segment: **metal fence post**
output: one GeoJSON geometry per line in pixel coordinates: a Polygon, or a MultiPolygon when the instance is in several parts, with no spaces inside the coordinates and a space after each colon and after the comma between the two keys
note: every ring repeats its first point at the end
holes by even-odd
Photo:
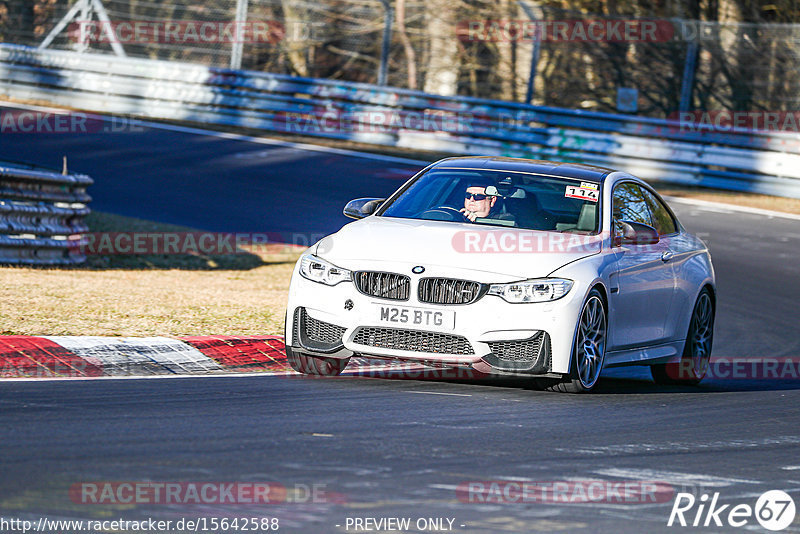
{"type": "MultiPolygon", "coordinates": [[[[69,10],[48,34],[43,40],[38,47],[40,49],[46,49],[54,40],[60,32],[67,28],[68,24],[80,13],[82,13],[89,9],[90,0],[78,0],[69,10]]],[[[82,34],[80,38],[84,38],[82,34]]]]}
{"type": "Polygon", "coordinates": [[[383,35],[381,55],[378,76],[378,80],[377,84],[382,86],[387,84],[388,60],[391,37],[393,18],[393,13],[390,0],[381,0],[385,10],[385,19],[383,35]]]}
{"type": "Polygon", "coordinates": [[[101,1],[102,0],[78,0],[48,34],[38,47],[39,51],[47,48],[62,31],[80,14],[83,20],[79,20],[80,28],[80,41],[77,48],[79,52],[84,52],[89,48],[86,42],[85,29],[84,25],[90,22],[90,17],[93,10],[99,19],[103,24],[102,28],[108,39],[109,44],[116,55],[122,57],[127,56],[114,31],[112,23],[101,1]]]}
{"type": "Polygon", "coordinates": [[[75,47],[78,52],[85,52],[89,47],[87,40],[86,30],[84,25],[90,21],[92,15],[91,10],[92,7],[90,1],[83,2],[80,15],[79,24],[80,26],[79,41],[76,47],[75,47]]]}
{"type": "Polygon", "coordinates": [[[680,96],[679,111],[685,112],[690,110],[694,81],[696,61],[698,56],[698,42],[696,38],[689,42],[686,55],[682,80],[680,96]]]}
{"type": "MultiPolygon", "coordinates": [[[[541,41],[541,37],[539,29],[537,27],[532,44],[533,48],[531,56],[531,62],[525,101],[526,104],[531,104],[533,99],[534,89],[534,85],[540,53],[541,41]]],[[[539,18],[536,15],[535,11],[523,1],[519,0],[519,4],[525,12],[529,19],[534,23],[539,22],[539,18]]]]}
{"type": "Polygon", "coordinates": [[[118,40],[113,29],[113,24],[105,8],[100,0],[91,0],[93,8],[96,13],[99,20],[104,24],[107,34],[111,40],[110,45],[117,56],[126,57],[126,54],[121,44],[118,40]]]}
{"type": "Polygon", "coordinates": [[[249,0],[237,0],[235,20],[235,37],[231,49],[230,68],[238,70],[242,68],[243,48],[243,39],[244,33],[243,24],[247,22],[248,6],[249,0]]]}

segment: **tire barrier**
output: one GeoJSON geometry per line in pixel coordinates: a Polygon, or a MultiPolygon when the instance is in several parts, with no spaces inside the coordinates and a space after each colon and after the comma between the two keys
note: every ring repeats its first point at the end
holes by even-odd
{"type": "Polygon", "coordinates": [[[80,248],[81,234],[89,230],[84,219],[90,212],[87,203],[91,200],[85,189],[94,182],[88,176],[77,174],[62,174],[0,162],[0,264],[43,265],[70,265],[82,263],[86,259],[80,248]]]}

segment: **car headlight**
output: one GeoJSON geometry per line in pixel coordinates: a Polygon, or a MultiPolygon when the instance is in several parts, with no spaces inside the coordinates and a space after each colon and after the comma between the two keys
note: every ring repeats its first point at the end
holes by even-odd
{"type": "Polygon", "coordinates": [[[510,283],[506,284],[491,284],[488,294],[498,296],[510,303],[548,302],[559,299],[568,293],[573,285],[573,281],[567,279],[551,278],[544,278],[510,283]]]}
{"type": "Polygon", "coordinates": [[[318,257],[311,254],[306,254],[301,258],[299,272],[304,278],[330,286],[334,286],[342,282],[351,280],[351,271],[340,268],[318,257]]]}

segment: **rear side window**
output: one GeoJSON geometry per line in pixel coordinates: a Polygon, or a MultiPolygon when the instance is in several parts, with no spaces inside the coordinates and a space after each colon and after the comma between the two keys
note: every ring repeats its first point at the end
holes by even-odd
{"type": "Polygon", "coordinates": [[[675,222],[668,209],[659,198],[646,189],[642,189],[645,195],[651,214],[651,218],[653,222],[652,226],[658,231],[659,235],[667,235],[677,232],[677,227],[675,222]]]}
{"type": "Polygon", "coordinates": [[[613,215],[614,221],[631,221],[653,226],[648,200],[643,189],[638,185],[634,183],[622,183],[615,186],[613,196],[613,215]]]}

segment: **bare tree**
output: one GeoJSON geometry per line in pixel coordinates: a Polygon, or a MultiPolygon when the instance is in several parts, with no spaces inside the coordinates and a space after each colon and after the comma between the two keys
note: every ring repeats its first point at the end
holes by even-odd
{"type": "MultiPolygon", "coordinates": [[[[305,43],[286,40],[284,43],[284,50],[292,73],[304,77],[309,76],[309,69],[307,59],[305,53],[307,47],[305,43]]],[[[297,23],[308,19],[300,8],[295,7],[293,0],[281,0],[281,4],[283,12],[283,21],[290,23],[297,23]]]]}
{"type": "Polygon", "coordinates": [[[458,48],[456,40],[456,12],[452,6],[452,0],[428,0],[426,7],[427,36],[429,44],[429,52],[425,74],[424,91],[440,95],[453,95],[457,94],[459,69],[458,54],[458,48]]]}
{"type": "Polygon", "coordinates": [[[8,37],[3,37],[17,44],[34,44],[35,40],[35,6],[36,2],[32,0],[9,0],[5,2],[5,24],[6,28],[4,34],[8,37]]]}
{"type": "Polygon", "coordinates": [[[396,10],[396,21],[398,29],[398,34],[404,49],[408,79],[407,86],[412,89],[417,89],[417,74],[416,55],[406,29],[406,4],[405,0],[397,0],[395,8],[396,10]]]}

